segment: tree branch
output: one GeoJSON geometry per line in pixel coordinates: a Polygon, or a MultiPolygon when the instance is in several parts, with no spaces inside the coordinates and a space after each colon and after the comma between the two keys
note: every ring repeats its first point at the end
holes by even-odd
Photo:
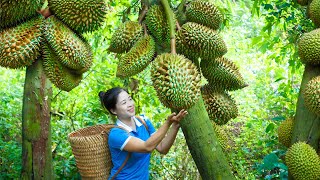
{"type": "Polygon", "coordinates": [[[175,22],[173,20],[173,15],[168,2],[167,0],[161,0],[162,5],[163,5],[166,16],[170,31],[171,47],[171,52],[172,54],[176,54],[175,41],[175,22]]]}
{"type": "Polygon", "coordinates": [[[143,7],[143,11],[142,9],[140,16],[139,14],[139,19],[138,20],[139,24],[141,24],[145,17],[147,12],[148,12],[148,7],[149,6],[145,5],[143,7]]]}

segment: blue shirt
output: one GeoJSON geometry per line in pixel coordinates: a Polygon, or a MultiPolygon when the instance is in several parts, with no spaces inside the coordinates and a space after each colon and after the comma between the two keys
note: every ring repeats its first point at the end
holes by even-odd
{"type": "MultiPolygon", "coordinates": [[[[118,128],[113,128],[110,132],[108,139],[109,147],[111,154],[112,161],[113,165],[109,179],[116,173],[125,160],[129,152],[122,150],[130,139],[132,137],[140,138],[141,140],[145,141],[156,131],[149,119],[144,116],[142,116],[146,123],[148,127],[149,133],[143,124],[136,118],[134,116],[134,120],[136,125],[136,131],[133,130],[128,126],[123,123],[119,120],[117,120],[116,125],[121,126],[127,130],[128,132],[122,129],[118,128]]],[[[130,157],[126,164],[120,172],[115,178],[117,180],[148,180],[149,178],[150,153],[144,153],[132,152],[130,157]]]]}

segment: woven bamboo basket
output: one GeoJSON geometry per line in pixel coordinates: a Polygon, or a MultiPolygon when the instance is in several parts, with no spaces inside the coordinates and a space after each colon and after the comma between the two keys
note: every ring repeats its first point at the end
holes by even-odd
{"type": "Polygon", "coordinates": [[[108,179],[109,174],[112,167],[111,157],[109,151],[106,133],[108,133],[114,125],[109,124],[107,125],[97,125],[80,129],[69,134],[68,136],[68,140],[71,144],[72,149],[76,162],[77,167],[82,178],[83,179],[104,179],[104,180],[108,179]]]}

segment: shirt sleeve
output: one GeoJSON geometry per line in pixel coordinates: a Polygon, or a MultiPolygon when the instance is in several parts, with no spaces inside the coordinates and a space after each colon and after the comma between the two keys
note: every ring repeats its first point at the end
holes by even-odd
{"type": "Polygon", "coordinates": [[[143,115],[142,116],[148,127],[148,128],[150,135],[150,136],[156,132],[156,131],[154,127],[149,118],[143,115]]]}
{"type": "Polygon", "coordinates": [[[118,128],[113,128],[110,132],[108,139],[108,143],[110,148],[114,148],[119,149],[122,151],[126,144],[127,144],[131,137],[125,130],[118,128]]]}

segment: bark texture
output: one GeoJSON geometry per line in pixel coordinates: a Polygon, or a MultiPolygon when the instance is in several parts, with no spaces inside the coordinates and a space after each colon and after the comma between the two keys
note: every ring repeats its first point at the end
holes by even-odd
{"type": "Polygon", "coordinates": [[[51,84],[45,75],[42,66],[42,60],[38,60],[27,68],[24,89],[22,119],[22,166],[21,179],[52,179],[52,165],[51,142],[50,112],[50,107],[52,91],[51,84]]]}
{"type": "Polygon", "coordinates": [[[181,127],[183,131],[189,149],[199,171],[201,175],[202,179],[209,180],[231,180],[235,179],[232,173],[227,160],[218,141],[211,122],[206,111],[202,97],[192,108],[188,109],[188,114],[181,122],[181,127]]]}

